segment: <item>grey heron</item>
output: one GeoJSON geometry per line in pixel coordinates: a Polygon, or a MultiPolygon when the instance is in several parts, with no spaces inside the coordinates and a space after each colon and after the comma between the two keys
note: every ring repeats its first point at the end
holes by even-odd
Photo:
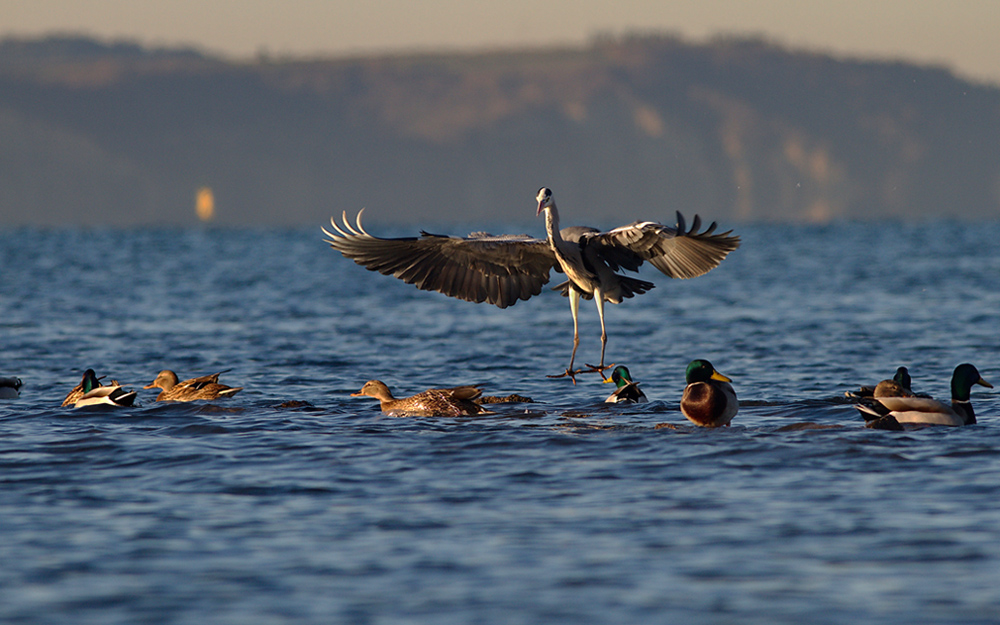
{"type": "Polygon", "coordinates": [[[689,230],[679,210],[675,227],[649,221],[639,221],[604,232],[588,227],[559,228],[559,216],[551,190],[543,186],[538,192],[536,216],[545,213],[546,240],[522,235],[492,235],[480,232],[462,238],[421,232],[420,237],[381,238],[370,235],[361,225],[362,208],[352,225],[344,211],[341,224],[330,218],[335,233],[322,228],[329,244],[343,255],[370,270],[394,276],[423,290],[434,291],[475,303],[488,302],[503,309],[540,293],[552,270],[566,274],[567,280],[552,288],[569,297],[574,327],[574,340],[570,363],[565,372],[552,377],[572,377],[585,370],[574,370],[575,355],[579,344],[578,315],[580,298],[595,299],[601,323],[602,345],[600,365],[585,369],[603,374],[607,335],[604,317],[604,301],[619,303],[654,287],[653,283],[616,273],[620,270],[636,271],[646,261],[671,278],[693,278],[707,273],[740,245],[740,238],[728,232],[715,233],[715,222],[700,233],[701,219],[696,215],[689,230]]]}

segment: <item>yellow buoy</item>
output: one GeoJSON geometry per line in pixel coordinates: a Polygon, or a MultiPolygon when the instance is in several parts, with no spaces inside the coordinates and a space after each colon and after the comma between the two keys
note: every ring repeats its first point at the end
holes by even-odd
{"type": "Polygon", "coordinates": [[[211,221],[214,217],[214,196],[211,188],[206,186],[198,189],[196,196],[196,213],[199,219],[204,222],[211,221]]]}

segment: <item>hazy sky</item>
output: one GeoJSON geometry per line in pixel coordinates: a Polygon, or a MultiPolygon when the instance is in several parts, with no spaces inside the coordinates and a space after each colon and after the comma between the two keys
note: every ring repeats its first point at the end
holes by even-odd
{"type": "Polygon", "coordinates": [[[466,49],[573,43],[582,43],[594,34],[666,29],[695,40],[721,33],[762,33],[779,42],[848,56],[890,58],[946,65],[966,77],[1000,84],[1000,0],[614,0],[505,0],[494,2],[463,0],[0,0],[0,36],[32,36],[56,31],[84,33],[104,38],[127,38],[158,45],[186,44],[235,56],[250,56],[264,50],[273,55],[341,55],[350,53],[439,48],[466,49]]]}

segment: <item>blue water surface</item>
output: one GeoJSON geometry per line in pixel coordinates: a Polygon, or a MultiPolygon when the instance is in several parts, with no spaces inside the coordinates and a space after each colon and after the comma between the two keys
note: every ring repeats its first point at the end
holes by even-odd
{"type": "MultiPolygon", "coordinates": [[[[567,301],[551,291],[506,310],[450,299],[362,269],[328,248],[318,230],[9,230],[0,232],[0,376],[18,375],[25,382],[21,398],[0,403],[0,623],[567,623],[994,623],[1000,621],[1000,404],[997,391],[975,387],[976,426],[892,432],[867,430],[843,392],[891,376],[898,365],[909,366],[915,389],[947,398],[950,373],[959,362],[974,362],[987,380],[1000,384],[1000,224],[844,224],[824,226],[739,225],[744,245],[708,276],[683,282],[643,270],[656,289],[608,310],[608,360],[628,365],[652,401],[637,407],[604,405],[609,388],[594,375],[552,380],[568,363],[573,331],[567,301]],[[400,396],[437,386],[482,382],[489,393],[530,395],[536,403],[501,406],[493,416],[457,419],[387,417],[371,399],[349,397],[371,378],[382,379],[400,396]],[[700,356],[733,379],[742,408],[729,429],[697,430],[678,411],[685,365],[700,356]],[[221,381],[245,389],[232,400],[210,404],[156,404],[156,391],[140,390],[164,367],[188,377],[226,370],[221,381]],[[59,404],[87,367],[139,390],[141,405],[111,413],[63,409],[59,404]]],[[[583,302],[579,362],[598,360],[600,330],[592,303],[583,302]]],[[[492,230],[541,233],[541,222],[492,230]]],[[[371,223],[378,234],[409,234],[371,223]]]]}

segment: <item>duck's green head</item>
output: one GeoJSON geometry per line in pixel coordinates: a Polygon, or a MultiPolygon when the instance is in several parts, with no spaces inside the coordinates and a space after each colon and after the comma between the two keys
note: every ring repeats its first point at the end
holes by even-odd
{"type": "Polygon", "coordinates": [[[992,384],[984,380],[976,367],[969,363],[965,363],[957,366],[953,374],[951,384],[952,400],[969,401],[972,387],[977,384],[990,388],[993,388],[992,384]]]}
{"type": "Polygon", "coordinates": [[[95,372],[91,368],[85,371],[82,382],[82,389],[84,393],[88,393],[94,389],[99,387],[100,385],[95,372]]]}
{"type": "Polygon", "coordinates": [[[731,382],[731,379],[716,371],[713,366],[709,361],[702,359],[696,359],[689,364],[686,371],[686,380],[688,384],[699,382],[705,382],[712,380],[731,382]]]}
{"type": "Polygon", "coordinates": [[[619,364],[612,372],[611,377],[608,381],[614,382],[619,389],[633,382],[629,371],[627,367],[619,364]]]}
{"type": "Polygon", "coordinates": [[[911,390],[911,378],[906,367],[899,366],[893,378],[894,381],[907,390],[911,390]]]}

